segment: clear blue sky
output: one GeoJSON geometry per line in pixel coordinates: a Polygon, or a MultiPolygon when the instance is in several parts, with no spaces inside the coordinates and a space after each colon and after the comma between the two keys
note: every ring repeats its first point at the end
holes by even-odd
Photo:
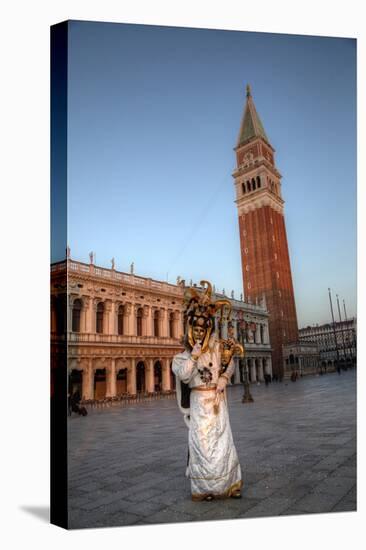
{"type": "Polygon", "coordinates": [[[88,253],[95,250],[97,264],[109,267],[111,257],[116,259],[116,270],[128,271],[132,260],[139,275],[175,282],[177,275],[197,283],[202,278],[211,280],[218,289],[234,290],[237,297],[243,291],[237,215],[232,174],[235,163],[234,150],[245,101],[245,84],[250,83],[255,104],[269,138],[276,151],[276,164],[283,177],[282,188],[299,326],[329,321],[328,285],[346,301],[348,316],[356,315],[356,40],[254,33],[99,23],[70,22],[69,43],[68,200],[68,240],[74,260],[89,261],[88,253]]]}

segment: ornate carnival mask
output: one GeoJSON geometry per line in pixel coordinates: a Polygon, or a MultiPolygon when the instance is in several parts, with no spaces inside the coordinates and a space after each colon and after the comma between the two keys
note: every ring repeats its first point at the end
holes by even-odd
{"type": "Polygon", "coordinates": [[[221,356],[221,363],[222,367],[227,367],[231,360],[234,355],[238,355],[242,357],[244,356],[244,347],[232,338],[230,338],[226,340],[220,340],[221,356]]]}
{"type": "Polygon", "coordinates": [[[190,287],[185,291],[184,300],[186,307],[185,313],[187,320],[186,329],[189,344],[193,348],[195,342],[199,340],[200,336],[197,332],[201,332],[202,339],[201,344],[203,352],[207,351],[210,337],[214,328],[215,316],[216,312],[221,308],[221,317],[223,316],[225,305],[231,312],[231,304],[229,300],[223,299],[215,301],[212,300],[212,286],[210,282],[203,280],[199,284],[206,288],[204,292],[200,292],[197,288],[190,287]],[[194,327],[199,327],[206,332],[196,330],[194,335],[194,327]]]}

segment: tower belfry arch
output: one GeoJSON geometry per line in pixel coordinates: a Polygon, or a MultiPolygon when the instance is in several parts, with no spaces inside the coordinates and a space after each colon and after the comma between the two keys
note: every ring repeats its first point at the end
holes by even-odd
{"type": "Polygon", "coordinates": [[[281,175],[275,164],[275,151],[268,138],[255,106],[249,85],[247,85],[245,106],[235,150],[236,156],[236,168],[233,174],[236,192],[236,203],[238,212],[244,295],[252,301],[265,297],[269,313],[269,328],[272,351],[273,373],[283,376],[283,357],[282,346],[298,340],[298,328],[289,254],[288,249],[281,184],[281,175]]]}

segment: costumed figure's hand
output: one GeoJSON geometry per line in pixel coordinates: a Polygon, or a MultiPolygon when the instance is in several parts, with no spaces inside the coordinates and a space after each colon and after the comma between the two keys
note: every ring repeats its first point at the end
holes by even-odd
{"type": "Polygon", "coordinates": [[[222,375],[221,375],[218,380],[217,384],[216,393],[213,409],[215,414],[218,414],[219,410],[220,402],[224,397],[224,391],[228,381],[226,377],[222,375]]]}
{"type": "Polygon", "coordinates": [[[228,381],[226,377],[222,375],[221,375],[218,380],[217,384],[216,393],[221,393],[224,391],[228,381]]]}
{"type": "Polygon", "coordinates": [[[197,360],[198,358],[201,354],[202,348],[200,343],[196,342],[193,348],[192,347],[191,355],[194,360],[197,360]]]}

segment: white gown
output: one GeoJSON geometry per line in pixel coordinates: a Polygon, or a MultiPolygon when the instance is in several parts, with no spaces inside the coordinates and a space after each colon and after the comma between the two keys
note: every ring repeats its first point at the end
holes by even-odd
{"type": "MultiPolygon", "coordinates": [[[[233,492],[242,489],[241,470],[236,450],[233,441],[229,419],[226,398],[226,391],[221,396],[217,413],[214,408],[216,393],[214,385],[218,382],[220,363],[219,343],[214,336],[210,341],[209,350],[200,356],[197,362],[192,359],[190,353],[186,351],[175,356],[173,362],[173,371],[177,378],[177,390],[180,386],[180,381],[187,383],[192,390],[190,394],[190,410],[181,410],[189,415],[189,460],[186,475],[191,479],[191,491],[193,500],[202,500],[209,495],[215,498],[222,498],[229,497],[233,492]],[[212,374],[212,379],[206,386],[200,377],[199,371],[204,367],[209,368],[212,374]]],[[[234,370],[233,360],[228,366],[225,374],[230,378],[234,370]]]]}

